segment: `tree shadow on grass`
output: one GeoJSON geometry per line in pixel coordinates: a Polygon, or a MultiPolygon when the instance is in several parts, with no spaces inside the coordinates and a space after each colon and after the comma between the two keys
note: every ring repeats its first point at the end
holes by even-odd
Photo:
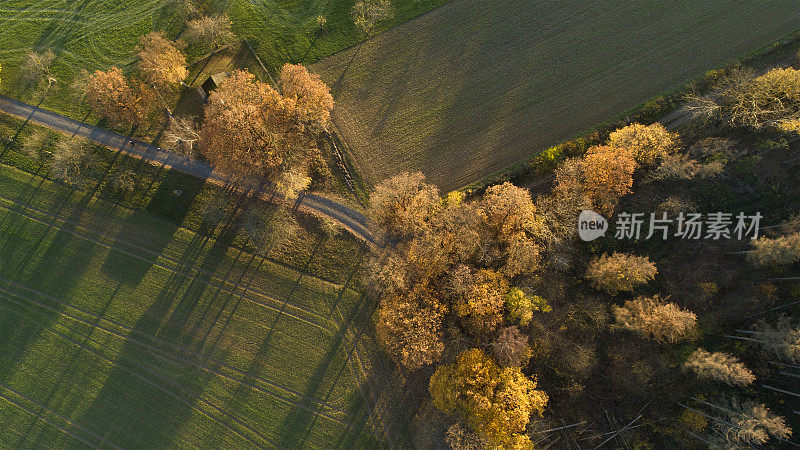
{"type": "MultiPolygon", "coordinates": [[[[38,294],[43,294],[68,303],[74,284],[79,280],[91,261],[95,244],[88,240],[76,236],[74,223],[78,221],[93,194],[88,192],[83,199],[71,210],[64,224],[54,221],[42,231],[32,248],[27,249],[25,260],[19,261],[13,268],[0,266],[0,275],[3,279],[0,285],[28,295],[35,295],[30,291],[36,291],[42,302],[53,308],[53,311],[41,310],[37,321],[23,323],[19,319],[5,318],[0,324],[0,342],[5,344],[2,348],[3,364],[0,364],[0,380],[8,382],[16,369],[16,365],[24,356],[30,343],[34,342],[41,332],[53,324],[63,307],[56,302],[38,294]],[[34,265],[28,259],[54,229],[56,230],[46,249],[34,265]],[[19,286],[27,288],[27,292],[19,286]]],[[[2,233],[4,237],[0,245],[4,251],[29,245],[25,237],[15,236],[14,232],[7,231],[2,233]]],[[[25,230],[30,229],[25,227],[27,219],[20,215],[6,221],[6,230],[14,228],[25,230]]]]}
{"type": "MultiPolygon", "coordinates": [[[[158,225],[160,229],[158,237],[141,243],[148,251],[157,255],[162,253],[172,235],[176,232],[188,214],[194,201],[203,188],[205,180],[173,171],[167,171],[158,187],[143,211],[136,211],[127,218],[118,232],[112,245],[119,248],[130,248],[127,242],[135,241],[134,237],[142,233],[152,233],[152,230],[145,229],[148,223],[153,223],[153,217],[163,219],[158,225]],[[167,239],[158,239],[162,237],[167,239]]],[[[152,263],[131,258],[123,253],[117,252],[111,252],[103,265],[103,272],[117,279],[136,286],[152,267],[152,263]]],[[[151,254],[145,256],[149,260],[156,258],[151,254]]]]}
{"type": "MultiPolygon", "coordinates": [[[[188,417],[197,413],[213,416],[218,427],[231,427],[230,422],[219,415],[228,416],[227,412],[202,397],[205,387],[215,376],[211,373],[219,368],[207,360],[196,361],[211,370],[201,370],[185,359],[199,359],[198,355],[187,354],[168,345],[150,340],[154,344],[171,353],[181,353],[169,361],[166,366],[157,359],[152,351],[132,342],[126,344],[116,359],[121,366],[113,370],[101,392],[81,420],[95,430],[105,430],[105,437],[123,447],[140,447],[157,448],[175,446],[174,436],[188,417]]],[[[160,341],[166,341],[185,348],[187,342],[181,342],[181,337],[211,281],[211,276],[224,260],[225,252],[230,242],[228,231],[207,248],[209,237],[197,233],[182,255],[176,259],[177,264],[156,297],[134,326],[134,334],[155,336],[160,341]],[[194,264],[203,257],[199,266],[194,264]]],[[[120,259],[131,258],[123,255],[120,259]]]]}

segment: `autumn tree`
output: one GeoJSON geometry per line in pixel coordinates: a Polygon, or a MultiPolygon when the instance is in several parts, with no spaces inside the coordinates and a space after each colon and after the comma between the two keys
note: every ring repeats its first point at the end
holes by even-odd
{"type": "Polygon", "coordinates": [[[632,300],[627,300],[622,307],[614,306],[612,310],[617,327],[632,331],[660,342],[678,342],[687,338],[694,329],[696,322],[696,315],[690,311],[684,310],[673,303],[666,302],[657,296],[651,297],[640,296],[632,300]]]}
{"type": "Polygon", "coordinates": [[[310,185],[312,180],[305,171],[304,168],[296,167],[291,167],[281,173],[281,174],[275,182],[275,191],[288,199],[296,199],[301,192],[307,189],[310,185]]]}
{"type": "Polygon", "coordinates": [[[183,81],[189,73],[186,67],[186,59],[178,44],[167,39],[162,32],[151,32],[139,38],[140,45],[137,53],[139,70],[146,81],[160,88],[165,88],[173,86],[183,81]]]}
{"type": "Polygon", "coordinates": [[[195,43],[211,48],[215,48],[228,43],[234,40],[235,36],[231,30],[232,23],[228,17],[224,15],[216,15],[212,16],[206,16],[188,21],[186,35],[189,40],[195,43]]]}
{"type": "Polygon", "coordinates": [[[440,366],[431,378],[429,388],[435,406],[442,411],[448,413],[455,412],[459,413],[469,428],[473,430],[490,444],[507,448],[524,448],[532,444],[524,431],[532,413],[542,414],[549,398],[543,391],[536,390],[536,382],[526,377],[518,367],[501,368],[492,359],[479,349],[471,349],[462,352],[453,364],[440,366]]]}
{"type": "Polygon", "coordinates": [[[497,263],[501,262],[500,271],[510,277],[523,273],[533,273],[539,266],[541,249],[540,244],[547,239],[543,225],[531,198],[529,191],[507,182],[488,188],[478,205],[483,237],[482,259],[491,265],[494,258],[499,257],[497,263]]]}
{"type": "Polygon", "coordinates": [[[381,230],[396,238],[408,238],[419,232],[426,227],[432,216],[438,211],[441,204],[438,188],[431,184],[426,183],[424,175],[420,172],[414,173],[401,173],[383,181],[377,185],[370,196],[368,215],[381,230]]]}
{"type": "Polygon", "coordinates": [[[143,121],[147,116],[151,103],[151,99],[144,88],[137,84],[131,85],[118,67],[113,67],[107,71],[97,71],[92,74],[87,85],[87,100],[91,108],[104,115],[112,126],[128,126],[143,121]]]}
{"type": "Polygon", "coordinates": [[[300,122],[310,124],[324,129],[328,126],[330,115],[334,105],[333,98],[327,85],[321,81],[319,75],[310,73],[307,68],[301,65],[285,64],[282,68],[280,76],[280,84],[282,93],[286,98],[294,101],[297,114],[300,116],[300,122]]]}
{"type": "Polygon", "coordinates": [[[570,204],[577,204],[575,210],[584,205],[583,200],[588,199],[592,208],[608,216],[612,214],[620,198],[631,191],[636,163],[630,152],[607,146],[597,146],[589,149],[583,158],[567,160],[556,172],[556,184],[554,188],[554,194],[558,202],[570,204]]]}
{"type": "Polygon", "coordinates": [[[529,295],[519,288],[513,287],[507,293],[505,299],[505,306],[510,318],[514,320],[522,326],[526,325],[533,319],[533,313],[537,311],[546,312],[552,311],[552,307],[541,297],[537,295],[529,295]]]}
{"type": "Polygon", "coordinates": [[[699,379],[709,379],[719,381],[732,386],[745,386],[751,384],[755,379],[755,375],[741,362],[736,358],[728,354],[721,352],[710,353],[700,347],[688,357],[683,366],[685,370],[690,370],[695,373],[699,379]]]}
{"type": "Polygon", "coordinates": [[[642,166],[651,167],[667,156],[670,151],[676,146],[677,135],[667,131],[659,122],[648,126],[637,124],[628,125],[609,134],[608,145],[613,148],[630,152],[636,162],[642,166]]]}
{"type": "Polygon", "coordinates": [[[253,75],[245,71],[235,71],[210,95],[204,110],[205,120],[199,132],[199,144],[202,152],[215,167],[240,180],[249,179],[261,180],[271,175],[278,175],[280,168],[293,151],[300,150],[304,144],[293,126],[291,108],[275,89],[255,79],[253,75]]]}
{"type": "Polygon", "coordinates": [[[447,308],[427,290],[420,286],[414,292],[399,298],[388,298],[382,302],[378,315],[376,330],[379,340],[393,357],[394,357],[407,369],[414,370],[438,360],[444,349],[444,343],[442,321],[447,308]]]}
{"type": "Polygon", "coordinates": [[[493,354],[497,362],[504,367],[524,367],[527,363],[531,355],[531,350],[528,344],[528,336],[521,332],[517,326],[508,326],[500,329],[491,344],[493,354]]]}
{"type": "Polygon", "coordinates": [[[605,254],[592,260],[589,265],[585,275],[595,288],[614,294],[621,291],[630,292],[636,287],[646,283],[653,279],[657,272],[656,266],[645,256],[638,256],[614,252],[612,255],[605,254]]]}
{"type": "Polygon", "coordinates": [[[371,36],[375,30],[376,25],[383,21],[388,20],[394,17],[392,6],[390,0],[359,0],[354,5],[351,12],[355,25],[367,36],[371,36]]]}
{"type": "Polygon", "coordinates": [[[476,272],[469,270],[463,272],[464,280],[459,280],[464,287],[463,292],[455,297],[453,307],[455,314],[460,318],[470,332],[477,336],[486,336],[495,330],[502,323],[505,296],[509,289],[508,281],[497,272],[485,269],[481,269],[476,272]]]}
{"type": "Polygon", "coordinates": [[[775,267],[792,264],[800,260],[800,232],[796,232],[788,235],[772,239],[763,236],[756,240],[752,241],[754,249],[748,255],[748,259],[753,263],[759,266],[766,267],[775,267]]]}

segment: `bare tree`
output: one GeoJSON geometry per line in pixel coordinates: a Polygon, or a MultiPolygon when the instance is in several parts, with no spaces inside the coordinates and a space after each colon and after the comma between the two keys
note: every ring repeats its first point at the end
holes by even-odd
{"type": "Polygon", "coordinates": [[[35,131],[26,139],[22,142],[22,149],[26,154],[32,158],[37,159],[41,158],[42,155],[45,148],[51,143],[52,139],[49,132],[46,129],[40,128],[35,131]]]}
{"type": "Polygon", "coordinates": [[[354,4],[352,11],[352,16],[355,24],[366,36],[370,36],[374,33],[376,25],[381,22],[393,18],[394,14],[390,0],[360,0],[354,4]]]}
{"type": "Polygon", "coordinates": [[[194,119],[171,116],[168,127],[164,135],[164,145],[171,150],[184,154],[192,156],[196,155],[196,145],[199,140],[199,135],[194,125],[194,119]]]}
{"type": "Polygon", "coordinates": [[[531,351],[528,345],[528,336],[521,332],[517,326],[512,326],[499,329],[497,337],[492,341],[492,348],[495,359],[502,367],[522,367],[526,365],[531,355],[531,351]]]}
{"type": "Polygon", "coordinates": [[[61,181],[75,183],[80,179],[81,171],[81,166],[86,153],[88,142],[85,138],[79,137],[75,137],[70,139],[62,138],[55,147],[51,164],[51,175],[55,178],[61,181]]]}
{"type": "Polygon", "coordinates": [[[55,58],[55,53],[51,50],[47,50],[41,54],[34,51],[29,51],[26,55],[25,59],[21,66],[22,77],[27,82],[37,82],[43,79],[50,77],[51,71],[51,66],[55,58]]]}
{"type": "Polygon", "coordinates": [[[208,48],[212,48],[226,44],[234,40],[235,36],[231,30],[232,23],[228,17],[224,15],[217,15],[213,16],[205,16],[189,21],[186,36],[190,41],[208,48]]]}

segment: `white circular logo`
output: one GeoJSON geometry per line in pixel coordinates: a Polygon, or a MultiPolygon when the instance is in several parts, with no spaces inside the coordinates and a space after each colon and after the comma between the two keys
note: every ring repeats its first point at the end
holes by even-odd
{"type": "Polygon", "coordinates": [[[592,241],[604,235],[608,229],[608,222],[602,215],[590,210],[583,210],[578,217],[578,233],[580,238],[584,241],[592,241]]]}

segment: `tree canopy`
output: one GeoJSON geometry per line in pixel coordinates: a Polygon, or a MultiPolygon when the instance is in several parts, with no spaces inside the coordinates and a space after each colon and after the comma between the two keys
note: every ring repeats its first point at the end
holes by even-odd
{"type": "Polygon", "coordinates": [[[518,367],[502,368],[480,349],[471,349],[462,352],[453,364],[440,366],[431,378],[429,389],[435,406],[445,412],[458,412],[469,426],[490,443],[509,448],[523,448],[530,443],[529,438],[524,434],[531,415],[535,413],[541,415],[548,401],[548,396],[542,391],[536,389],[536,382],[525,376],[518,367]]]}
{"type": "Polygon", "coordinates": [[[183,81],[189,73],[186,67],[186,59],[177,44],[165,38],[162,32],[150,32],[140,38],[140,45],[137,54],[139,59],[138,66],[143,77],[147,82],[155,85],[160,88],[170,87],[183,81]]]}
{"type": "Polygon", "coordinates": [[[152,108],[152,97],[148,89],[135,81],[132,83],[128,81],[119,68],[113,67],[107,71],[97,71],[92,74],[87,85],[86,98],[91,108],[104,115],[112,126],[129,126],[143,121],[152,108]]]}

